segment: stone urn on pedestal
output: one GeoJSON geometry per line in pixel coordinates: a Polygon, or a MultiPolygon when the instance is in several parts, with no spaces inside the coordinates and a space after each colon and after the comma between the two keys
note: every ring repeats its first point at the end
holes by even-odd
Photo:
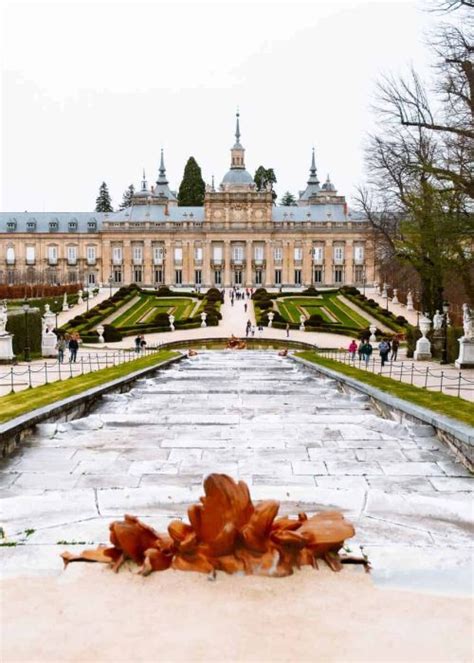
{"type": "Polygon", "coordinates": [[[299,329],[300,331],[304,331],[305,330],[305,326],[306,316],[303,314],[301,314],[300,317],[300,325],[299,329]]]}
{"type": "Polygon", "coordinates": [[[376,334],[377,328],[375,324],[371,324],[369,328],[370,332],[370,333],[369,341],[371,344],[376,343],[377,339],[376,338],[376,334]]]}
{"type": "Polygon", "coordinates": [[[172,314],[171,313],[168,317],[169,319],[170,329],[171,331],[175,331],[174,323],[175,319],[175,316],[172,314]]]}
{"type": "Polygon", "coordinates": [[[0,306],[0,363],[10,363],[14,358],[12,343],[13,335],[8,333],[6,330],[7,318],[7,309],[6,304],[4,301],[0,306]]]}
{"type": "Polygon", "coordinates": [[[271,328],[273,323],[274,316],[274,312],[272,311],[271,310],[268,314],[268,327],[271,328]]]}
{"type": "Polygon", "coordinates": [[[393,294],[392,303],[395,304],[399,304],[398,295],[397,297],[398,290],[396,289],[393,290],[393,294]]]}
{"type": "Polygon", "coordinates": [[[201,328],[203,328],[207,327],[206,319],[207,317],[207,313],[203,311],[200,315],[201,319],[201,328]]]}
{"type": "Polygon", "coordinates": [[[105,343],[105,340],[103,335],[104,333],[104,326],[102,325],[98,325],[96,329],[97,332],[99,337],[99,343],[101,344],[105,343]]]}
{"type": "Polygon", "coordinates": [[[411,290],[409,290],[407,294],[407,304],[406,302],[407,311],[413,311],[414,309],[413,296],[411,290]]]}
{"type": "Polygon", "coordinates": [[[422,333],[422,337],[418,339],[416,345],[416,349],[414,353],[414,359],[418,361],[423,360],[428,360],[432,358],[431,348],[431,344],[429,340],[426,336],[430,330],[431,326],[431,321],[427,314],[425,314],[420,317],[419,326],[420,332],[422,333]]]}
{"type": "Polygon", "coordinates": [[[387,290],[387,284],[385,283],[384,282],[382,290],[381,295],[384,299],[386,299],[388,295],[387,290]]]}
{"type": "Polygon", "coordinates": [[[43,357],[54,357],[58,354],[56,348],[57,342],[57,338],[53,331],[55,327],[55,321],[56,317],[54,313],[51,312],[49,304],[46,304],[42,322],[42,334],[41,351],[43,357]]]}
{"type": "Polygon", "coordinates": [[[67,294],[65,291],[63,298],[62,310],[64,311],[68,311],[69,308],[67,298],[67,294]]]}
{"type": "Polygon", "coordinates": [[[455,362],[455,366],[460,369],[465,368],[474,368],[474,324],[472,312],[467,304],[463,304],[463,327],[464,335],[458,339],[459,345],[459,355],[455,362]]]}

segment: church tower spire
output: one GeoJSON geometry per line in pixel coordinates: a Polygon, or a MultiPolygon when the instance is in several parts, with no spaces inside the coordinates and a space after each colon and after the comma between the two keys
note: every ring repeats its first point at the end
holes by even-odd
{"type": "Polygon", "coordinates": [[[162,147],[161,149],[161,153],[159,171],[159,175],[158,179],[156,183],[159,184],[168,184],[168,182],[166,178],[166,169],[164,163],[164,152],[162,147]]]}
{"type": "Polygon", "coordinates": [[[236,128],[235,135],[236,141],[234,145],[231,150],[231,169],[245,170],[245,165],[244,160],[245,150],[240,142],[240,124],[239,120],[240,116],[239,110],[237,110],[236,117],[236,128]]]}
{"type": "Polygon", "coordinates": [[[313,146],[312,151],[312,157],[310,171],[310,176],[308,182],[308,184],[318,184],[319,186],[319,181],[317,175],[317,171],[315,163],[315,149],[313,146]]]}

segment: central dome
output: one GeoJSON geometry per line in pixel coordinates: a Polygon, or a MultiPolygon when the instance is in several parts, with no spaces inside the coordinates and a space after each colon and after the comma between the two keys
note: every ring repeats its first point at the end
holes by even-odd
{"type": "Polygon", "coordinates": [[[224,177],[221,184],[242,185],[253,185],[254,181],[252,177],[248,171],[244,169],[239,169],[235,168],[229,170],[224,177]]]}

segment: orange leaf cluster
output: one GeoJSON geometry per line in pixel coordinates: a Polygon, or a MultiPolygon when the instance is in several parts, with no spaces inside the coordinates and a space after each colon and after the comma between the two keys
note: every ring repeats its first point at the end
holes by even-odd
{"type": "Polygon", "coordinates": [[[133,516],[126,515],[124,520],[110,523],[110,540],[113,547],[101,547],[76,555],[65,552],[62,556],[66,566],[70,561],[92,561],[109,563],[116,572],[125,560],[130,559],[140,565],[140,573],[145,574],[170,568],[210,573],[220,570],[230,573],[241,573],[281,577],[290,575],[294,569],[307,564],[317,568],[317,559],[323,559],[335,572],[342,568],[339,552],[345,540],[355,535],[354,527],[338,512],[323,512],[310,517],[301,512],[297,518],[277,517],[280,503],[270,500],[253,505],[247,485],[241,481],[237,483],[229,476],[221,474],[211,474],[204,481],[205,496],[200,498],[200,504],[192,505],[188,510],[190,525],[178,520],[170,522],[167,534],[159,533],[133,516]]]}

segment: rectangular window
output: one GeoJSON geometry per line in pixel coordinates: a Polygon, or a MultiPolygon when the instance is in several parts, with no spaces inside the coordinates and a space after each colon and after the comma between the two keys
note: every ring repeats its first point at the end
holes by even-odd
{"type": "Polygon", "coordinates": [[[301,284],[301,278],[302,272],[300,269],[296,269],[294,272],[294,281],[296,286],[302,285],[301,284]]]}
{"type": "Polygon", "coordinates": [[[323,247],[319,246],[314,246],[313,249],[313,261],[317,264],[321,264],[323,261],[323,247]]]}
{"type": "Polygon", "coordinates": [[[140,268],[135,268],[133,271],[133,281],[136,283],[141,283],[142,281],[142,269],[140,268]]]}
{"type": "Polygon", "coordinates": [[[70,265],[76,264],[77,260],[77,247],[75,246],[71,246],[67,247],[67,258],[68,264],[72,264],[70,265]]]}
{"type": "Polygon", "coordinates": [[[282,260],[283,255],[283,251],[281,247],[278,247],[274,249],[274,258],[275,262],[281,262],[282,260]]]}
{"type": "Polygon", "coordinates": [[[56,264],[58,260],[58,247],[56,246],[49,246],[48,249],[48,260],[50,264],[56,264]]]}
{"type": "Polygon", "coordinates": [[[183,257],[183,252],[182,247],[175,247],[174,250],[174,262],[181,265],[183,257]]]}
{"type": "Polygon", "coordinates": [[[7,264],[14,264],[15,262],[15,249],[12,247],[8,247],[6,251],[6,260],[7,264]]]}
{"type": "Polygon", "coordinates": [[[153,258],[154,264],[162,264],[163,258],[163,247],[161,246],[154,246],[153,249],[153,258]]]}
{"type": "Polygon", "coordinates": [[[175,270],[175,284],[177,285],[181,285],[182,283],[182,270],[175,270]]]}
{"type": "Polygon", "coordinates": [[[234,262],[242,262],[244,258],[244,247],[240,246],[234,246],[232,249],[232,254],[234,262]]]}
{"type": "Polygon", "coordinates": [[[261,270],[257,270],[255,274],[255,284],[257,285],[261,285],[263,280],[262,276],[262,272],[261,270]]]}
{"type": "Polygon", "coordinates": [[[134,246],[133,249],[133,260],[134,264],[142,264],[143,258],[143,247],[141,246],[134,246]]]}
{"type": "Polygon", "coordinates": [[[334,254],[333,252],[334,258],[334,262],[337,263],[342,263],[344,259],[344,247],[340,246],[336,246],[335,248],[334,246],[334,254]]]}
{"type": "Polygon", "coordinates": [[[234,284],[237,285],[242,285],[242,271],[240,270],[235,270],[234,273],[234,284]]]}
{"type": "Polygon", "coordinates": [[[294,260],[297,261],[301,261],[303,257],[303,251],[302,247],[295,247],[294,250],[294,260]]]}
{"type": "Polygon", "coordinates": [[[122,274],[121,270],[119,270],[115,269],[113,272],[113,279],[115,284],[118,284],[122,282],[122,274]]]}
{"type": "Polygon", "coordinates": [[[317,267],[314,271],[314,283],[317,284],[321,284],[322,282],[323,277],[323,273],[322,269],[318,268],[317,267]]]}
{"type": "Polygon", "coordinates": [[[354,260],[356,264],[360,264],[363,263],[364,259],[364,247],[359,245],[354,247],[354,260]]]}
{"type": "Polygon", "coordinates": [[[194,253],[194,257],[196,262],[202,262],[203,258],[203,251],[202,247],[198,246],[200,247],[195,247],[194,253]]]}
{"type": "Polygon", "coordinates": [[[202,285],[202,271],[200,270],[195,270],[195,285],[202,285]]]}
{"type": "Polygon", "coordinates": [[[68,272],[68,282],[71,284],[77,283],[78,281],[78,277],[77,272],[73,271],[69,271],[71,272],[68,272]]]}
{"type": "Polygon", "coordinates": [[[214,282],[216,286],[221,284],[222,281],[221,272],[220,270],[215,270],[214,273],[214,282]]]}
{"type": "Polygon", "coordinates": [[[96,247],[94,246],[88,246],[87,249],[87,260],[88,264],[95,264],[96,260],[96,247]]]}
{"type": "Polygon", "coordinates": [[[276,270],[275,271],[275,285],[281,285],[282,281],[282,270],[278,269],[276,270]]]}
{"type": "Polygon", "coordinates": [[[264,257],[264,247],[262,246],[255,246],[254,249],[254,256],[256,261],[263,261],[264,257]]]}
{"type": "Polygon", "coordinates": [[[88,284],[91,285],[95,285],[96,281],[96,278],[94,273],[89,273],[88,276],[88,284]]]}
{"type": "Polygon", "coordinates": [[[217,263],[218,263],[222,262],[223,256],[223,247],[220,245],[214,245],[212,251],[213,261],[217,263]]]}
{"type": "Polygon", "coordinates": [[[34,264],[35,262],[35,247],[33,246],[27,246],[26,249],[26,260],[27,264],[34,264]]]}
{"type": "Polygon", "coordinates": [[[342,269],[338,269],[336,268],[334,272],[334,282],[338,284],[342,283],[343,281],[343,271],[342,269]]]}
{"type": "Polygon", "coordinates": [[[360,265],[355,267],[354,276],[356,284],[357,283],[362,283],[364,280],[364,266],[360,265]]]}
{"type": "Polygon", "coordinates": [[[163,270],[161,269],[155,269],[154,272],[154,282],[157,284],[162,284],[163,282],[163,270]]]}
{"type": "Polygon", "coordinates": [[[121,264],[123,259],[123,256],[122,247],[118,246],[119,247],[113,247],[112,252],[112,256],[113,264],[121,264]]]}

